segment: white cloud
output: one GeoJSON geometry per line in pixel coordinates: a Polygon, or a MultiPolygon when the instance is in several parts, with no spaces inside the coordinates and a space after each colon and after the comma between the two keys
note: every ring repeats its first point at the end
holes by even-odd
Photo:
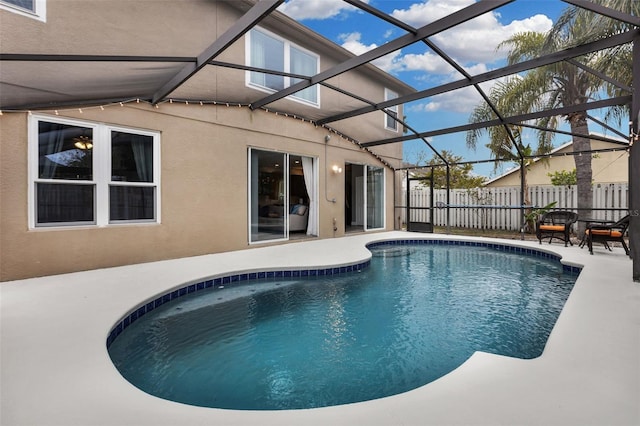
{"type": "Polygon", "coordinates": [[[482,99],[478,92],[472,87],[467,87],[454,91],[445,93],[426,99],[425,102],[411,104],[407,106],[407,111],[416,113],[427,112],[445,111],[468,114],[472,112],[476,105],[480,104],[482,99]]]}
{"type": "Polygon", "coordinates": [[[500,43],[519,32],[528,31],[546,32],[552,27],[552,21],[544,15],[539,15],[519,21],[514,21],[507,25],[503,25],[499,22],[494,14],[487,14],[481,17],[440,34],[433,37],[434,42],[451,56],[464,63],[473,62],[480,62],[491,63],[503,58],[506,52],[496,52],[497,47],[500,43]]]}
{"type": "MultiPolygon", "coordinates": [[[[356,55],[360,55],[379,46],[375,42],[368,45],[361,42],[361,33],[357,32],[352,33],[340,34],[338,39],[342,41],[342,47],[356,55]]],[[[398,69],[400,65],[396,59],[401,55],[401,51],[396,51],[375,60],[372,64],[388,72],[392,72],[398,69]]]]}
{"type": "MultiPolygon", "coordinates": [[[[410,54],[402,55],[402,51],[400,50],[384,56],[372,62],[376,66],[388,72],[411,71],[422,71],[431,75],[445,75],[447,80],[454,80],[462,77],[447,63],[439,56],[430,52],[426,52],[422,54],[410,54]]],[[[338,38],[342,43],[343,47],[356,55],[360,55],[379,46],[375,43],[365,44],[361,41],[362,35],[358,32],[341,34],[338,38]]],[[[466,67],[467,71],[473,75],[486,72],[487,68],[485,64],[477,64],[466,67]]]]}
{"type": "MultiPolygon", "coordinates": [[[[523,20],[516,20],[505,25],[500,22],[498,13],[486,13],[472,20],[436,35],[430,39],[450,56],[463,64],[474,62],[492,63],[503,58],[504,54],[495,51],[500,42],[519,32],[526,31],[535,31],[544,32],[551,28],[552,22],[548,17],[539,14],[523,20]]],[[[394,10],[391,15],[402,20],[413,26],[418,28],[472,4],[474,0],[430,0],[412,5],[409,9],[394,10]]]]}
{"type": "Polygon", "coordinates": [[[425,112],[432,112],[437,111],[441,109],[441,104],[437,102],[433,101],[430,101],[430,102],[413,105],[407,107],[407,112],[418,112],[416,113],[425,112]]]}
{"type": "MultiPolygon", "coordinates": [[[[289,0],[281,5],[278,10],[294,19],[299,20],[311,19],[320,20],[337,17],[344,13],[357,10],[355,7],[348,4],[341,0],[289,0]]],[[[368,0],[364,1],[368,4],[368,0]]]]}
{"type": "MultiPolygon", "coordinates": [[[[401,56],[397,55],[394,59],[392,70],[396,72],[422,72],[425,74],[413,76],[415,80],[422,81],[429,81],[441,84],[448,81],[459,80],[465,78],[443,59],[440,56],[430,52],[426,52],[421,54],[414,54],[412,53],[401,56]]],[[[462,67],[471,75],[477,75],[489,71],[485,63],[477,63],[462,67]]]]}
{"type": "Polygon", "coordinates": [[[348,50],[356,55],[360,55],[370,50],[374,49],[379,46],[374,43],[366,45],[361,42],[361,33],[357,32],[341,34],[337,37],[342,41],[342,47],[348,50]]]}
{"type": "MultiPolygon", "coordinates": [[[[484,73],[492,67],[488,66],[504,59],[505,53],[496,51],[497,45],[518,32],[529,31],[546,32],[552,27],[552,21],[546,15],[538,14],[525,19],[504,23],[500,21],[501,15],[497,12],[490,12],[429,38],[472,75],[484,73]]],[[[413,72],[419,74],[411,76],[417,80],[434,81],[453,81],[463,77],[441,58],[426,47],[423,53],[414,51],[418,44],[411,48],[411,53],[403,54],[402,50],[391,53],[372,62],[376,66],[390,73],[413,72]]],[[[475,0],[427,0],[412,4],[408,9],[395,9],[391,15],[417,28],[449,15],[472,4],[475,0]]],[[[357,9],[340,0],[289,0],[278,9],[295,19],[326,19],[340,17],[357,9]]],[[[425,103],[410,105],[410,112],[430,112],[442,110],[469,113],[481,99],[473,87],[429,98],[425,103]]],[[[366,44],[360,32],[352,32],[339,35],[339,41],[343,47],[357,56],[380,46],[375,43],[366,44]]],[[[494,82],[489,82],[482,85],[487,94],[494,82]]],[[[393,37],[390,29],[381,36],[385,39],[393,37]]]]}
{"type": "Polygon", "coordinates": [[[546,32],[551,28],[552,22],[546,15],[538,14],[523,20],[515,20],[511,23],[505,26],[504,27],[505,32],[510,36],[517,33],[527,31],[546,32]]]}
{"type": "Polygon", "coordinates": [[[438,74],[446,74],[452,71],[451,66],[444,61],[440,56],[429,52],[426,52],[422,54],[407,54],[402,57],[401,62],[401,70],[406,71],[423,71],[438,74]]]}
{"type": "Polygon", "coordinates": [[[463,67],[468,73],[472,75],[476,75],[484,73],[488,71],[487,65],[483,63],[479,63],[469,66],[463,67]]]}
{"type": "Polygon", "coordinates": [[[400,10],[396,9],[390,14],[394,17],[397,18],[414,27],[420,27],[444,17],[469,5],[475,2],[473,0],[429,0],[424,2],[412,4],[409,9],[400,10]]]}
{"type": "MultiPolygon", "coordinates": [[[[432,37],[431,40],[462,65],[473,63],[493,63],[504,57],[504,52],[495,52],[499,43],[518,32],[527,31],[545,32],[551,28],[552,22],[547,16],[539,14],[522,20],[517,20],[504,24],[499,21],[500,16],[499,12],[490,12],[432,37]]],[[[412,4],[408,9],[397,9],[392,12],[392,16],[418,28],[449,15],[474,3],[474,0],[427,0],[412,4]]],[[[340,0],[289,0],[277,9],[297,20],[313,19],[321,20],[339,17],[359,9],[340,0]]],[[[405,68],[409,70],[421,69],[428,70],[442,70],[446,73],[451,72],[440,61],[436,60],[434,55],[420,55],[406,56],[409,63],[404,64],[400,53],[398,52],[377,61],[376,65],[390,72],[405,68]],[[416,60],[426,61],[421,66],[417,65],[416,60]]],[[[378,46],[374,44],[368,45],[362,42],[359,38],[345,40],[343,46],[357,55],[378,46]]],[[[391,37],[390,29],[383,34],[384,39],[391,37]]]]}
{"type": "Polygon", "coordinates": [[[394,72],[398,70],[400,65],[398,59],[401,55],[401,51],[397,51],[386,55],[373,61],[372,60],[372,64],[385,71],[390,73],[394,72]]]}

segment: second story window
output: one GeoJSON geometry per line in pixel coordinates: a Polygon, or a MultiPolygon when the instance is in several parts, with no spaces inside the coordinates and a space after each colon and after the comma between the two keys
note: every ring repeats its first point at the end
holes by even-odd
{"type": "Polygon", "coordinates": [[[25,16],[37,19],[42,21],[46,21],[46,0],[0,0],[0,9],[6,10],[25,16]]]}
{"type": "MultiPolygon", "coordinates": [[[[299,47],[284,39],[262,29],[252,29],[247,38],[247,62],[249,66],[286,73],[310,76],[317,74],[319,70],[319,57],[315,54],[299,47]]],[[[271,92],[278,91],[297,83],[302,79],[258,72],[247,72],[247,84],[252,87],[256,87],[271,92]]],[[[319,95],[317,86],[313,86],[290,95],[295,99],[319,107],[319,95]]]]}
{"type": "Polygon", "coordinates": [[[35,1],[33,0],[3,0],[3,3],[7,3],[20,8],[31,11],[31,12],[35,12],[35,1]]]}
{"type": "MultiPolygon", "coordinates": [[[[398,116],[398,106],[396,105],[385,109],[386,113],[385,114],[385,128],[390,130],[397,131],[398,129],[398,122],[395,120],[398,116]]],[[[388,89],[385,89],[385,101],[394,99],[398,97],[397,93],[394,92],[388,89]]]]}

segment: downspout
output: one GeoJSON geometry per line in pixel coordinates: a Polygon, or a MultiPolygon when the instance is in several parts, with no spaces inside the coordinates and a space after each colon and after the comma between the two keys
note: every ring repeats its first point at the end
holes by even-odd
{"type": "MultiPolygon", "coordinates": [[[[328,150],[327,148],[331,137],[328,133],[324,138],[325,144],[325,154],[324,158],[325,166],[324,175],[325,179],[325,197],[326,201],[330,202],[335,204],[337,202],[336,198],[329,199],[328,194],[328,177],[329,171],[328,150]]],[[[334,219],[334,229],[335,227],[335,217],[334,219]]],[[[334,231],[335,234],[335,228],[334,231]]]]}
{"type": "Polygon", "coordinates": [[[410,181],[409,174],[410,176],[409,170],[406,170],[406,224],[406,230],[410,232],[410,225],[409,227],[410,219],[410,181]]]}
{"type": "Polygon", "coordinates": [[[431,231],[433,234],[434,230],[434,174],[435,166],[431,167],[430,184],[430,196],[429,217],[429,221],[431,224],[431,231]]]}
{"type": "Polygon", "coordinates": [[[629,229],[630,251],[633,265],[632,270],[633,281],[640,282],[640,148],[633,145],[638,143],[640,128],[640,83],[640,50],[640,36],[636,35],[634,38],[632,54],[633,62],[633,82],[632,101],[630,113],[629,167],[629,190],[630,222],[629,229]]]}
{"type": "Polygon", "coordinates": [[[523,156],[520,156],[520,215],[522,223],[520,230],[520,234],[521,240],[524,240],[524,229],[526,225],[525,210],[524,204],[525,202],[525,169],[524,171],[525,164],[525,160],[523,156]]]}
{"type": "Polygon", "coordinates": [[[450,168],[448,163],[447,162],[446,169],[446,182],[447,186],[446,203],[446,233],[450,235],[450,168]]]}

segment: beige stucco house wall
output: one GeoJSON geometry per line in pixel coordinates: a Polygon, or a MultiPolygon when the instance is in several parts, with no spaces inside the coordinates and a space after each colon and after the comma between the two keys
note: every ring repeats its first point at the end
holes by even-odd
{"type": "MultiPolygon", "coordinates": [[[[551,180],[548,174],[558,171],[570,171],[576,168],[572,152],[572,143],[566,143],[553,151],[554,156],[542,159],[537,159],[530,164],[527,169],[527,186],[546,185],[551,185],[551,180]],[[560,155],[567,152],[566,156],[560,155]]],[[[592,153],[592,169],[593,183],[619,183],[628,181],[629,153],[624,150],[619,151],[592,153]]],[[[485,187],[493,187],[520,186],[520,171],[517,167],[485,183],[485,187]]],[[[591,149],[595,151],[614,148],[621,148],[620,144],[591,139],[591,149]]]]}
{"type": "MultiPolygon", "coordinates": [[[[345,174],[331,171],[334,164],[345,170],[347,164],[372,166],[384,169],[384,229],[394,229],[392,167],[400,166],[402,159],[401,143],[370,150],[361,149],[351,138],[361,141],[394,136],[392,132],[384,128],[384,114],[379,112],[324,128],[298,116],[320,117],[325,108],[339,112],[345,97],[322,87],[320,108],[297,104],[288,99],[279,100],[271,111],[255,110],[238,105],[167,102],[154,106],[143,102],[99,103],[91,107],[59,107],[34,111],[3,112],[0,119],[0,281],[10,280],[249,248],[249,149],[256,148],[310,157],[317,161],[318,227],[316,238],[340,238],[345,232],[345,174]],[[159,134],[158,220],[150,223],[36,227],[32,225],[34,202],[29,193],[34,182],[29,173],[31,127],[34,119],[64,119],[89,125],[103,124],[159,134]],[[276,113],[278,109],[299,111],[299,116],[276,113]]],[[[234,22],[247,6],[246,2],[191,1],[186,8],[179,2],[85,2],[58,0],[47,2],[47,21],[43,22],[0,10],[0,35],[3,53],[26,53],[183,55],[201,51],[234,22]]],[[[179,88],[179,98],[225,99],[226,93],[242,94],[246,101],[256,98],[256,90],[246,87],[244,71],[213,67],[179,88]]],[[[322,68],[327,69],[349,54],[282,15],[264,22],[264,26],[320,55],[322,68]]],[[[385,87],[404,95],[412,89],[372,66],[334,78],[331,83],[378,101],[384,100],[385,87]]],[[[239,40],[218,60],[242,62],[245,54],[245,40],[239,40]]],[[[73,75],[61,76],[52,68],[39,70],[44,78],[55,78],[66,84],[73,84],[73,75]]],[[[281,244],[287,241],[277,241],[260,244],[281,244]]],[[[79,62],[77,72],[83,72],[79,62]]]]}

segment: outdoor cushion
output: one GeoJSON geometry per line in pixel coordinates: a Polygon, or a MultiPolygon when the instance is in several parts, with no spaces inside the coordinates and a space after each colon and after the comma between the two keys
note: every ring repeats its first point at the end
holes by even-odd
{"type": "Polygon", "coordinates": [[[540,225],[540,229],[542,230],[549,231],[564,231],[565,229],[565,225],[540,225]]]}
{"type": "Polygon", "coordinates": [[[604,230],[596,229],[590,230],[592,229],[586,229],[584,233],[588,234],[593,231],[593,235],[601,235],[610,236],[615,238],[619,238],[622,237],[622,233],[620,231],[614,230],[604,230]]]}

